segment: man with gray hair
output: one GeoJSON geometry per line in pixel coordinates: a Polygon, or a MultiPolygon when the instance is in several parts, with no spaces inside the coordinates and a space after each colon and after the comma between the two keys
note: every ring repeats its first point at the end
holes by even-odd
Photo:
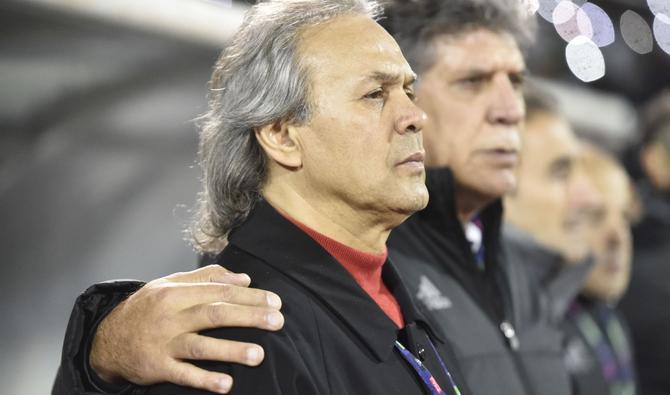
{"type": "MultiPolygon", "coordinates": [[[[423,133],[426,144],[427,187],[431,195],[428,207],[394,230],[389,242],[389,252],[416,302],[431,315],[443,331],[473,393],[483,395],[498,393],[521,395],[562,395],[570,393],[568,378],[563,366],[559,331],[551,327],[544,315],[538,289],[521,266],[503,259],[501,249],[502,197],[516,186],[516,167],[520,145],[519,130],[524,120],[524,104],[521,89],[525,71],[525,65],[521,49],[532,35],[532,24],[525,20],[516,0],[415,0],[389,4],[388,19],[383,21],[399,41],[419,75],[416,93],[417,104],[429,114],[423,133]]],[[[141,312],[160,311],[161,304],[141,295],[154,288],[150,282],[105,318],[109,304],[119,303],[122,297],[102,304],[99,330],[93,323],[80,331],[91,334],[79,342],[81,350],[94,339],[90,355],[96,373],[108,366],[113,377],[137,381],[128,367],[141,367],[144,360],[166,360],[163,341],[186,345],[182,337],[164,335],[165,330],[157,331],[156,340],[141,344],[132,339],[133,349],[123,345],[123,353],[113,353],[110,344],[118,344],[126,339],[124,328],[133,325],[150,330],[152,323],[141,312]]],[[[164,365],[154,367],[147,376],[154,380],[178,381],[164,365]]],[[[213,379],[212,372],[193,371],[187,378],[198,383],[213,379]]],[[[164,314],[182,323],[177,314],[164,314]]],[[[89,378],[77,371],[72,377],[89,378]]],[[[191,359],[208,359],[191,353],[191,359]]],[[[284,300],[284,309],[293,308],[284,300]]]]}
{"type": "MultiPolygon", "coordinates": [[[[203,365],[210,369],[228,372],[236,378],[231,394],[410,394],[459,395],[468,393],[438,331],[413,303],[393,264],[387,260],[386,240],[393,229],[427,204],[422,133],[426,115],[414,103],[413,85],[415,76],[392,37],[374,21],[378,6],[363,0],[275,0],[252,6],[231,43],[219,57],[211,82],[212,97],[200,136],[200,161],[204,175],[199,214],[193,232],[194,245],[204,253],[217,254],[216,261],[247,272],[258,286],[283,295],[287,323],[279,333],[234,329],[218,329],[205,333],[201,341],[207,350],[209,337],[255,342],[268,352],[263,364],[254,369],[218,363],[203,365]]],[[[191,394],[201,390],[163,383],[141,392],[148,394],[191,394]]]]}

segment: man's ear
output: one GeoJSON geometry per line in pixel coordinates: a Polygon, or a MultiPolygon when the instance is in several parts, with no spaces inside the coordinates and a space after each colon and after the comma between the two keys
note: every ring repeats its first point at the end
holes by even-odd
{"type": "Polygon", "coordinates": [[[279,121],[255,129],[256,138],[259,143],[265,152],[272,160],[285,167],[295,169],[302,167],[302,148],[298,140],[298,136],[296,128],[291,124],[283,121],[279,121]]]}

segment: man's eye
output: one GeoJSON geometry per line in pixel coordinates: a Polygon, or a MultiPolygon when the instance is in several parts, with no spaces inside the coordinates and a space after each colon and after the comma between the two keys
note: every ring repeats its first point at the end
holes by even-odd
{"type": "Polygon", "coordinates": [[[461,80],[460,83],[464,86],[470,88],[476,88],[480,87],[485,83],[486,79],[485,77],[480,76],[477,76],[473,77],[469,77],[461,80]]]}
{"type": "Polygon", "coordinates": [[[510,80],[510,81],[514,87],[519,88],[523,87],[525,80],[525,79],[524,75],[520,74],[514,74],[509,76],[510,80]]]}
{"type": "Polygon", "coordinates": [[[571,169],[568,167],[560,167],[558,168],[552,169],[551,173],[550,173],[552,178],[556,180],[565,181],[567,181],[571,174],[571,169]]]}
{"type": "Polygon", "coordinates": [[[382,90],[384,89],[377,89],[365,95],[365,98],[372,99],[383,99],[385,95],[385,92],[382,90]]]}
{"type": "Polygon", "coordinates": [[[415,93],[412,89],[407,89],[405,90],[406,94],[411,101],[415,101],[416,98],[415,93]]]}

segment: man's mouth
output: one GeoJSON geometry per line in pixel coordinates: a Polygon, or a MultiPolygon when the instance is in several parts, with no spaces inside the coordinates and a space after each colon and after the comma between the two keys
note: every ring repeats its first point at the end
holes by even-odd
{"type": "Polygon", "coordinates": [[[420,152],[416,152],[410,155],[401,161],[396,165],[400,166],[405,166],[419,168],[424,169],[424,163],[425,155],[422,151],[420,152]]]}
{"type": "Polygon", "coordinates": [[[483,151],[487,156],[490,160],[494,161],[497,165],[504,166],[516,166],[518,162],[518,152],[516,149],[500,148],[496,148],[483,151]]]}

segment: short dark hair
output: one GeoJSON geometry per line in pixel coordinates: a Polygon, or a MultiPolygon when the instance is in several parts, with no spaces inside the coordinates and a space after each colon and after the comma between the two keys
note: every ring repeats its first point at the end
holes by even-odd
{"type": "Polygon", "coordinates": [[[428,50],[437,36],[457,36],[482,28],[498,33],[509,33],[523,50],[533,42],[536,30],[535,18],[530,18],[519,0],[388,0],[384,3],[386,18],[380,22],[396,39],[408,61],[417,73],[421,73],[431,67],[434,61],[432,51],[428,50]]]}

